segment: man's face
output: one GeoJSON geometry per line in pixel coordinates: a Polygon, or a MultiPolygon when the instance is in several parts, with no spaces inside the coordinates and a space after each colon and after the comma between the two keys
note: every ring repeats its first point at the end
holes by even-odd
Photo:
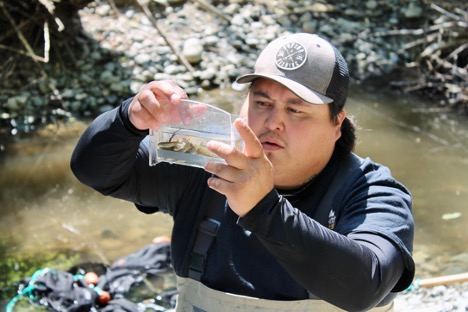
{"type": "Polygon", "coordinates": [[[260,78],[253,82],[247,98],[248,110],[248,123],[261,142],[265,153],[274,166],[275,174],[275,186],[279,188],[293,188],[301,185],[311,177],[321,171],[328,162],[332,155],[335,143],[341,135],[340,127],[345,115],[344,111],[339,115],[336,123],[331,120],[328,105],[316,105],[306,102],[297,96],[288,89],[280,84],[271,80],[260,78]]]}

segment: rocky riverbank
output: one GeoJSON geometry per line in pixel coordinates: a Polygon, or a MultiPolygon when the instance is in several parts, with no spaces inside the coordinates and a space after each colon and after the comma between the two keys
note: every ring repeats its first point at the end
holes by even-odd
{"type": "Polygon", "coordinates": [[[420,288],[416,287],[399,294],[395,300],[395,311],[422,312],[444,312],[448,311],[459,312],[464,312],[468,310],[468,283],[458,283],[460,284],[446,285],[441,285],[425,288],[420,288]]]}
{"type": "MultiPolygon", "coordinates": [[[[447,32],[444,25],[456,19],[441,7],[419,1],[393,0],[389,1],[371,0],[364,5],[352,2],[346,3],[318,3],[308,0],[294,1],[243,1],[217,2],[170,0],[149,1],[148,14],[143,14],[140,8],[128,5],[129,1],[95,1],[78,12],[84,32],[72,38],[77,45],[65,45],[56,47],[55,54],[58,58],[37,66],[27,58],[15,65],[15,74],[2,80],[0,87],[0,100],[2,111],[0,118],[0,129],[13,133],[30,132],[38,125],[74,116],[81,117],[92,117],[119,104],[122,100],[137,92],[142,84],[152,80],[174,79],[191,94],[196,94],[205,89],[239,87],[231,84],[238,75],[250,71],[259,52],[271,39],[288,32],[304,32],[317,33],[331,40],[342,52],[348,62],[353,80],[357,82],[382,80],[388,85],[390,77],[415,60],[423,48],[420,37],[421,25],[428,25],[438,18],[438,27],[432,31],[447,32]]],[[[459,86],[454,86],[453,96],[463,96],[459,86]]],[[[416,79],[405,71],[405,80],[416,79]]]]}

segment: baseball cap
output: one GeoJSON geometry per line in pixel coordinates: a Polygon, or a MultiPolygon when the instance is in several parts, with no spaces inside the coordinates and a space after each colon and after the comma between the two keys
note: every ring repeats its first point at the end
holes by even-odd
{"type": "Polygon", "coordinates": [[[331,43],[315,34],[303,33],[296,33],[277,38],[267,45],[260,54],[255,65],[254,73],[244,75],[237,78],[236,83],[248,83],[258,78],[267,78],[280,83],[305,101],[314,104],[327,104],[333,102],[342,109],[346,101],[349,79],[349,75],[346,62],[341,54],[331,43]]]}

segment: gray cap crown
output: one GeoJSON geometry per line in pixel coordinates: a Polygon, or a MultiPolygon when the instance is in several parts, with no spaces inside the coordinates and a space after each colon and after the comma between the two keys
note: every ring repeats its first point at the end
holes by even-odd
{"type": "Polygon", "coordinates": [[[334,102],[341,108],[345,105],[349,80],[349,75],[346,63],[339,51],[327,41],[314,34],[297,33],[278,38],[266,46],[257,59],[254,73],[241,76],[237,79],[237,83],[247,83],[261,77],[271,79],[285,86],[302,99],[313,104],[326,104],[334,102]]]}

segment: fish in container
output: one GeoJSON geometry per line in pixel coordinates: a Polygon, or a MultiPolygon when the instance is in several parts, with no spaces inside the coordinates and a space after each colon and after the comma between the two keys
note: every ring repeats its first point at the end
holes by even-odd
{"type": "Polygon", "coordinates": [[[242,150],[242,141],[233,124],[236,116],[219,108],[209,104],[190,100],[182,100],[177,107],[177,111],[180,117],[180,122],[172,124],[167,124],[163,126],[158,130],[150,129],[149,142],[150,155],[149,156],[149,165],[153,166],[160,162],[166,162],[190,166],[201,167],[208,161],[216,161],[225,162],[224,160],[208,150],[206,146],[209,141],[216,140],[235,147],[242,150]]]}

